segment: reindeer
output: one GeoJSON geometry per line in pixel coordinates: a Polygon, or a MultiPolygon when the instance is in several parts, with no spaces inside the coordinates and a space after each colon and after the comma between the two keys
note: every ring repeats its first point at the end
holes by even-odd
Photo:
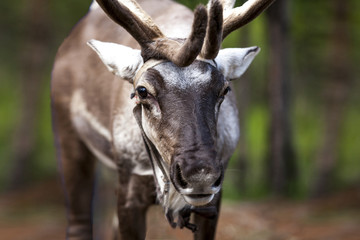
{"type": "Polygon", "coordinates": [[[169,0],[143,0],[138,3],[133,0],[99,0],[93,2],[88,13],[75,27],[59,49],[54,65],[51,91],[53,122],[67,207],[68,226],[66,235],[68,239],[92,239],[92,199],[95,163],[96,159],[118,172],[117,210],[119,234],[120,239],[145,239],[146,212],[149,206],[157,202],[163,206],[166,217],[172,227],[188,228],[193,231],[196,239],[214,239],[221,198],[221,187],[227,163],[237,145],[239,134],[239,127],[234,95],[230,90],[232,80],[239,78],[249,66],[260,49],[256,47],[227,49],[220,50],[223,39],[232,32],[252,20],[270,5],[274,0],[250,0],[240,7],[234,8],[234,0],[210,0],[207,8],[200,4],[193,13],[185,7],[169,0]],[[189,219],[194,215],[194,223],[189,219]]]}

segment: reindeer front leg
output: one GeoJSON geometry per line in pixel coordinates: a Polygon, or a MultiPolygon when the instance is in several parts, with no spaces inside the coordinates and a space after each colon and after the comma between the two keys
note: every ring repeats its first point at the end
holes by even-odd
{"type": "Polygon", "coordinates": [[[93,175],[93,160],[91,155],[87,155],[86,160],[86,164],[79,159],[71,159],[63,156],[64,166],[64,179],[65,185],[64,189],[66,197],[68,217],[67,238],[73,240],[92,239],[92,207],[93,185],[94,178],[93,175]]]}
{"type": "Polygon", "coordinates": [[[216,229],[217,224],[220,211],[221,197],[221,190],[214,198],[214,200],[212,201],[214,205],[209,207],[204,207],[202,210],[201,208],[197,210],[195,209],[193,210],[194,216],[194,221],[197,226],[197,230],[194,234],[194,239],[197,240],[210,240],[215,239],[216,229]]]}
{"type": "Polygon", "coordinates": [[[143,176],[132,174],[128,183],[126,185],[121,179],[121,175],[119,176],[120,180],[120,186],[118,192],[118,209],[119,231],[120,239],[125,240],[129,239],[136,240],[141,240],[145,239],[146,231],[146,213],[149,206],[154,203],[156,198],[155,191],[153,176],[143,176]]]}
{"type": "Polygon", "coordinates": [[[68,116],[68,112],[59,106],[54,113],[54,119],[55,138],[56,138],[58,145],[58,156],[59,166],[63,183],[63,188],[65,196],[65,201],[67,209],[68,227],[67,225],[66,239],[73,240],[85,240],[92,239],[92,215],[91,215],[94,175],[94,165],[95,159],[83,143],[78,137],[76,133],[72,127],[68,116]],[[55,116],[60,116],[56,119],[55,116]]]}

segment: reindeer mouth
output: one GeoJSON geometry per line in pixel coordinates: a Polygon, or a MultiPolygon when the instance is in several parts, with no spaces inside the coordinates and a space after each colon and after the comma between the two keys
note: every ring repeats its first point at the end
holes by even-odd
{"type": "Polygon", "coordinates": [[[194,206],[202,206],[207,204],[212,201],[213,197],[214,199],[214,194],[188,194],[183,196],[186,202],[194,206]]]}

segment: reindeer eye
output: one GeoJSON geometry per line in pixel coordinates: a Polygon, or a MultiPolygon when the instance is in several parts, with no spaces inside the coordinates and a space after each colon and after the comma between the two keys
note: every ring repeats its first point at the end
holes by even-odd
{"type": "Polygon", "coordinates": [[[230,91],[232,90],[230,89],[232,88],[228,87],[224,90],[223,95],[224,96],[230,91]]]}
{"type": "Polygon", "coordinates": [[[145,87],[141,86],[140,86],[136,88],[136,90],[138,94],[141,99],[145,99],[148,95],[147,89],[145,87]]]}

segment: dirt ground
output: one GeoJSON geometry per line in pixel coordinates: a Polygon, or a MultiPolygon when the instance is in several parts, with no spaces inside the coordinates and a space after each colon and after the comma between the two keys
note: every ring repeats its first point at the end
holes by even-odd
{"type": "MultiPolygon", "coordinates": [[[[298,202],[275,200],[259,202],[241,202],[233,203],[223,202],[217,233],[217,239],[224,240],[354,240],[360,240],[360,188],[353,188],[335,194],[324,199],[298,202]]],[[[59,185],[54,181],[49,181],[18,192],[10,193],[0,196],[0,240],[56,240],[65,238],[65,212],[63,204],[63,199],[59,185]]],[[[169,227],[160,208],[155,206],[149,210],[147,240],[193,239],[189,230],[174,230],[169,227]]],[[[96,239],[105,239],[110,231],[111,220],[95,219],[96,231],[96,239]]]]}

